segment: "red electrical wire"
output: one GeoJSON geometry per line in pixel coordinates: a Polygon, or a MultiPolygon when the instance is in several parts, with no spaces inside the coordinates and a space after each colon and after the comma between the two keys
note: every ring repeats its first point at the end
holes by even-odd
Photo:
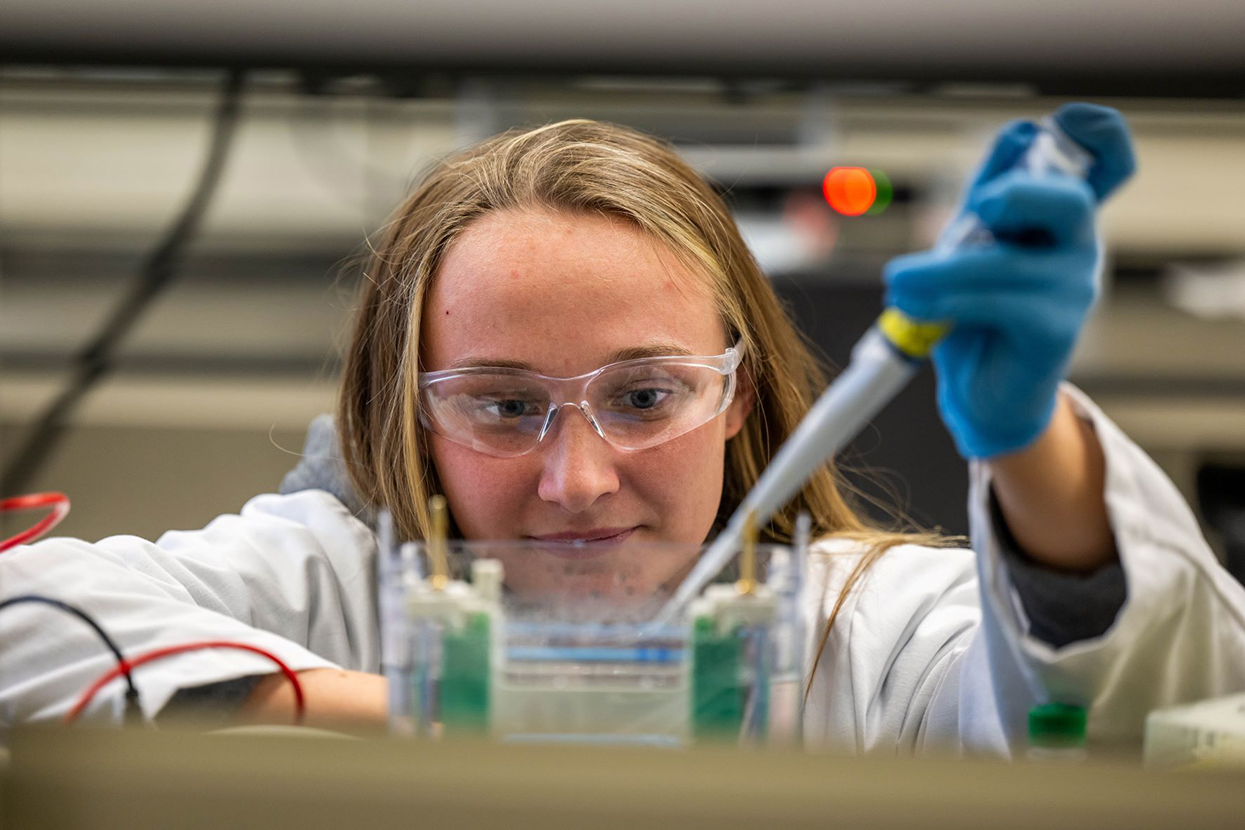
{"type": "Polygon", "coordinates": [[[64,720],[64,724],[68,725],[74,722],[103,687],[129,670],[166,657],[186,652],[211,648],[231,648],[253,652],[267,658],[277,665],[293,687],[296,706],[294,725],[301,725],[305,712],[305,701],[302,686],[295,672],[279,658],[267,650],[247,644],[225,641],[206,641],[156,649],[146,653],[115,667],[97,679],[82,695],[64,720]]]}
{"type": "Polygon", "coordinates": [[[34,541],[60,523],[69,512],[70,506],[69,500],[63,493],[49,492],[12,497],[0,500],[0,512],[4,512],[52,507],[52,512],[32,527],[14,536],[0,542],[0,552],[19,545],[34,541]]]}

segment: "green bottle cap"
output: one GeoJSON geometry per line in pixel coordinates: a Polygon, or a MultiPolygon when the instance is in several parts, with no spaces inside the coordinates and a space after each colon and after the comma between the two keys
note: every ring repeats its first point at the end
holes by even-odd
{"type": "Polygon", "coordinates": [[[1084,745],[1086,740],[1086,711],[1084,707],[1058,703],[1050,703],[1033,707],[1029,712],[1028,721],[1029,740],[1031,745],[1047,747],[1068,747],[1084,745]]]}

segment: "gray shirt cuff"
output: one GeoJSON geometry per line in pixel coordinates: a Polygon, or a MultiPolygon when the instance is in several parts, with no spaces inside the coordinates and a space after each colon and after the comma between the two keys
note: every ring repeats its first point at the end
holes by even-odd
{"type": "Polygon", "coordinates": [[[1056,648],[1103,635],[1113,624],[1127,597],[1127,584],[1123,567],[1118,560],[1087,574],[1073,574],[1056,571],[1034,561],[1022,550],[1007,525],[992,491],[989,498],[991,521],[1007,572],[1029,620],[1031,635],[1056,648]]]}

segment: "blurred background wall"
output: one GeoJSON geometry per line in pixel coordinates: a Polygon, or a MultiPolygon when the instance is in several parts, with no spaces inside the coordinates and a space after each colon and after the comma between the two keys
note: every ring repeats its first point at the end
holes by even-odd
{"type": "MultiPolygon", "coordinates": [[[[832,362],[840,362],[880,308],[880,267],[889,257],[929,245],[994,129],[1010,118],[1037,118],[1069,99],[1089,99],[1122,109],[1136,131],[1140,173],[1102,212],[1109,249],[1104,300],[1076,355],[1071,376],[1163,465],[1202,513],[1214,536],[1245,534],[1241,469],[1245,467],[1245,76],[1239,40],[1245,13],[1231,0],[1192,0],[1170,10],[1118,0],[1024,7],[982,2],[767,3],[739,9],[701,0],[620,6],[599,3],[485,4],[359,2],[290,4],[149,2],[86,5],[53,0],[9,0],[0,11],[0,462],[9,473],[48,408],[82,374],[83,351],[118,314],[199,185],[225,100],[236,103],[234,129],[201,219],[165,267],[167,282],[134,317],[104,375],[66,412],[65,426],[22,482],[23,490],[62,489],[75,503],[62,532],[87,538],[199,526],[277,484],[297,459],[307,421],[333,406],[334,385],[366,242],[431,159],[503,129],[578,116],[616,121],[669,138],[728,196],[745,235],[799,323],[832,362]],[[861,217],[837,214],[820,195],[823,175],[840,165],[868,167],[890,195],[861,217]]],[[[937,421],[928,369],[847,455],[851,466],[872,469],[863,488],[923,524],[963,533],[966,472],[937,421]]],[[[26,520],[6,518],[5,534],[26,520]]]]}

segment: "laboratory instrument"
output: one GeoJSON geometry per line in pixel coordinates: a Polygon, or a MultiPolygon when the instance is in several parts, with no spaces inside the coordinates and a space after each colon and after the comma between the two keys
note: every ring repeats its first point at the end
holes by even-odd
{"type": "MultiPolygon", "coordinates": [[[[737,546],[748,515],[764,522],[797,494],[808,478],[851,440],[908,383],[937,344],[950,331],[947,324],[914,320],[895,308],[887,308],[853,348],[849,364],[828,387],[780,449],[717,538],[655,619],[659,624],[674,618],[729,562],[737,546]]],[[[1014,165],[1037,175],[1068,175],[1086,178],[1094,158],[1063,131],[1054,118],[1046,118],[1038,126],[1037,134],[1014,165]]],[[[987,244],[993,239],[979,217],[967,211],[944,231],[933,251],[948,255],[962,248],[987,244]]]]}
{"type": "Polygon", "coordinates": [[[756,545],[755,536],[745,538],[737,582],[711,585],[678,618],[653,626],[652,615],[665,597],[654,600],[651,591],[631,590],[634,581],[619,561],[647,563],[672,555],[691,561],[701,549],[649,543],[629,545],[605,567],[582,545],[445,540],[444,507],[438,496],[433,503],[433,530],[427,541],[394,544],[392,526],[385,520],[381,537],[380,598],[384,671],[389,679],[391,731],[420,737],[487,736],[506,742],[606,743],[677,747],[710,740],[787,744],[799,742],[805,660],[801,614],[805,550],[800,546],[756,545]]]}
{"type": "Polygon", "coordinates": [[[1143,753],[1144,763],[1150,767],[1215,766],[1245,767],[1245,693],[1149,712],[1145,723],[1143,753]]]}

